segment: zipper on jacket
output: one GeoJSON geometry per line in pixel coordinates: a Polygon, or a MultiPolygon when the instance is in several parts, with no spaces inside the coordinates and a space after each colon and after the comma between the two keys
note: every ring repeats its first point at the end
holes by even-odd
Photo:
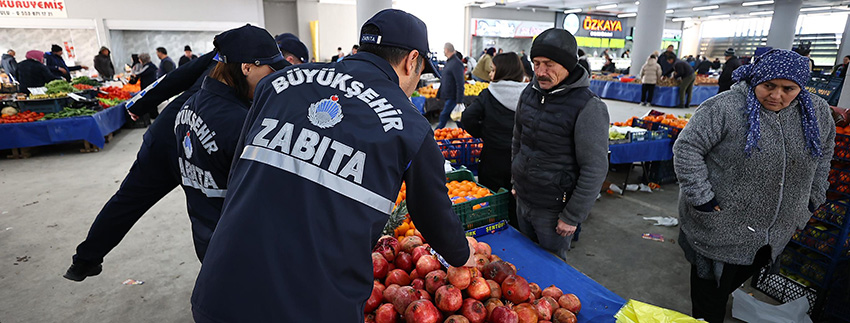
{"type": "Polygon", "coordinates": [[[770,243],[770,231],[778,218],[780,212],[783,199],[784,191],[784,183],[786,179],[787,167],[787,154],[785,144],[786,140],[782,126],[781,120],[779,120],[780,116],[778,113],[776,116],[777,117],[776,121],[779,128],[780,135],[782,139],[782,154],[783,158],[781,180],[779,190],[779,198],[774,216],[769,226],[767,227],[765,240],[767,245],[771,244],[770,243]]]}

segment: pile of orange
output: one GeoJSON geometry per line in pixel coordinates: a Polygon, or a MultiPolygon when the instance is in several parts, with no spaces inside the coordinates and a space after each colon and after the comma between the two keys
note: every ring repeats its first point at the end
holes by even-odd
{"type": "Polygon", "coordinates": [[[470,134],[464,130],[459,128],[441,128],[443,129],[438,129],[434,131],[434,136],[435,140],[457,139],[460,138],[473,138],[470,134]]]}
{"type": "Polygon", "coordinates": [[[614,122],[613,125],[616,126],[633,126],[633,119],[640,119],[651,122],[659,123],[673,127],[679,128],[683,128],[688,124],[688,119],[680,118],[672,114],[668,114],[661,116],[646,116],[642,118],[636,117],[636,116],[631,118],[626,122],[614,122]]]}
{"type": "Polygon", "coordinates": [[[394,231],[396,238],[400,241],[405,237],[413,236],[417,236],[425,241],[421,234],[414,224],[410,219],[408,215],[405,219],[402,224],[397,227],[394,231]]]}
{"type": "MultiPolygon", "coordinates": [[[[478,185],[474,182],[470,181],[452,181],[446,184],[448,191],[449,198],[451,199],[453,204],[457,204],[493,195],[488,189],[478,185]]],[[[479,209],[485,206],[485,203],[481,203],[473,206],[473,210],[479,209]]]]}
{"type": "Polygon", "coordinates": [[[846,126],[848,127],[836,127],[836,133],[839,134],[846,135],[850,135],[850,126],[846,126]]]}

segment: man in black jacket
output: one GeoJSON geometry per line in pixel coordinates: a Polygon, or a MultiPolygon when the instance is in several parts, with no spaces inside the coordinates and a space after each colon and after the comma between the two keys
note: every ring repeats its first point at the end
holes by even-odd
{"type": "Polygon", "coordinates": [[[67,81],[71,82],[70,72],[82,69],[88,69],[88,67],[84,65],[71,66],[67,66],[62,56],[63,54],[63,48],[55,44],[51,46],[51,51],[44,54],[45,63],[53,75],[64,78],[67,81]]]}
{"type": "Polygon", "coordinates": [[[668,45],[665,52],[660,54],[658,58],[658,63],[662,68],[662,76],[668,77],[672,74],[673,70],[672,65],[667,62],[666,55],[671,55],[675,56],[676,55],[675,51],[675,47],[672,45],[668,45]]]}
{"type": "MultiPolygon", "coordinates": [[[[444,128],[449,120],[452,112],[455,107],[459,105],[463,105],[464,85],[465,84],[463,63],[457,58],[454,46],[450,43],[446,43],[444,47],[444,53],[447,58],[446,63],[441,74],[442,75],[439,93],[439,98],[445,101],[444,107],[440,115],[438,124],[436,129],[444,128]]],[[[461,123],[457,121],[458,127],[462,127],[461,123]]]]}
{"type": "Polygon", "coordinates": [[[667,62],[672,66],[675,73],[675,78],[679,78],[680,82],[678,87],[679,103],[678,108],[687,108],[690,104],[692,97],[692,93],[695,80],[695,71],[687,62],[677,58],[673,55],[667,55],[666,58],[667,62]]]}
{"type": "Polygon", "coordinates": [[[535,78],[523,92],[516,114],[512,146],[512,171],[515,194],[517,198],[517,216],[521,231],[543,247],[565,259],[578,224],[584,221],[589,214],[607,173],[608,134],[609,118],[606,104],[588,89],[590,82],[584,69],[578,65],[577,46],[575,38],[567,30],[551,28],[538,35],[532,44],[531,56],[535,69],[535,78]]]}
{"type": "Polygon", "coordinates": [[[702,75],[708,74],[708,73],[711,68],[712,64],[713,63],[706,58],[707,57],[702,57],[702,59],[698,62],[696,67],[697,73],[697,74],[702,75]]]}
{"type": "Polygon", "coordinates": [[[115,71],[114,66],[111,60],[111,51],[107,47],[103,46],[100,50],[98,55],[94,56],[94,66],[98,73],[100,78],[105,81],[111,81],[115,75],[115,71]]]}
{"type": "Polygon", "coordinates": [[[734,82],[732,79],[732,75],[735,69],[741,66],[741,64],[738,58],[735,54],[734,48],[729,48],[724,52],[726,60],[722,71],[718,81],[719,88],[717,93],[721,93],[725,91],[730,89],[734,82]]]}
{"type": "Polygon", "coordinates": [[[180,57],[179,61],[178,66],[181,66],[193,60],[198,58],[198,56],[194,54],[193,53],[191,48],[189,45],[185,45],[187,46],[184,46],[184,55],[180,57]]]}

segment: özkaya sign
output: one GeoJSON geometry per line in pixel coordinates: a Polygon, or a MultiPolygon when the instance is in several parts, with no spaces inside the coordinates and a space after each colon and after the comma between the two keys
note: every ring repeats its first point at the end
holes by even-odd
{"type": "Polygon", "coordinates": [[[0,18],[67,18],[67,9],[64,1],[12,1],[0,0],[0,18]]]}
{"type": "Polygon", "coordinates": [[[587,37],[610,38],[624,39],[625,35],[623,28],[623,21],[615,17],[607,16],[585,15],[568,14],[558,13],[556,16],[556,28],[562,28],[567,30],[577,37],[587,37]]]}

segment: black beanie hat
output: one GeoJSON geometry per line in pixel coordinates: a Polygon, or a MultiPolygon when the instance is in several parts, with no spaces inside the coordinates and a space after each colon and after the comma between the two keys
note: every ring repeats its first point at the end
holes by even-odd
{"type": "Polygon", "coordinates": [[[60,45],[53,44],[51,47],[51,52],[54,52],[63,51],[62,47],[58,46],[60,45]]]}
{"type": "Polygon", "coordinates": [[[550,28],[537,36],[533,42],[530,53],[530,58],[540,57],[544,57],[556,62],[563,66],[567,70],[572,71],[577,64],[578,60],[577,52],[578,48],[575,37],[570,33],[563,29],[550,28]]]}
{"type": "Polygon", "coordinates": [[[192,51],[191,47],[189,45],[185,45],[184,47],[184,51],[192,51]]]}

